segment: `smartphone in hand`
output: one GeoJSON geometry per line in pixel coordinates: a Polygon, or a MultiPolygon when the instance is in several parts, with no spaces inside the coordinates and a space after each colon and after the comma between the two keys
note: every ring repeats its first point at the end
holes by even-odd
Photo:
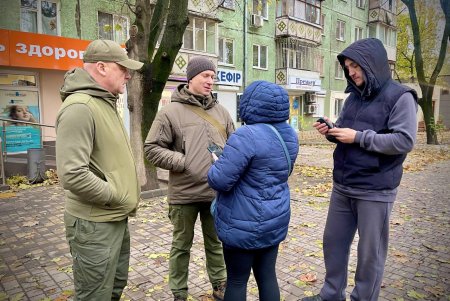
{"type": "Polygon", "coordinates": [[[222,154],[223,150],[221,147],[214,143],[212,143],[207,147],[209,148],[207,148],[210,153],[216,155],[217,159],[222,154]]]}
{"type": "Polygon", "coordinates": [[[329,129],[332,129],[334,127],[333,123],[326,120],[322,117],[321,117],[317,119],[317,122],[321,123],[325,123],[329,129]]]}

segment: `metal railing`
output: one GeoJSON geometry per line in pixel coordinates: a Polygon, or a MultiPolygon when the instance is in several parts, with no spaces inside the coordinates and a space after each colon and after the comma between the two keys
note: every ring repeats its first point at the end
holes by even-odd
{"type": "MultiPolygon", "coordinates": [[[[54,141],[56,137],[48,135],[44,135],[43,127],[48,128],[55,128],[55,125],[50,125],[32,122],[29,122],[12,119],[0,117],[0,121],[2,126],[2,130],[0,140],[0,148],[1,146],[0,157],[1,171],[0,176],[2,180],[2,186],[6,186],[6,179],[5,166],[8,156],[7,142],[7,137],[8,137],[7,133],[12,127],[7,125],[20,125],[22,126],[27,125],[37,127],[39,127],[40,131],[40,147],[54,148],[54,146],[44,145],[45,139],[50,138],[54,141]]],[[[49,158],[56,159],[54,155],[46,155],[46,159],[49,158]]]]}

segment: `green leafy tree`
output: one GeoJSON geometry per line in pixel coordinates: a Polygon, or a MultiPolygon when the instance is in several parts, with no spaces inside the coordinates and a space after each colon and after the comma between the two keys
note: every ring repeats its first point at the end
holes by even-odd
{"type": "MultiPolygon", "coordinates": [[[[438,12],[439,6],[430,5],[432,2],[424,0],[415,0],[415,7],[418,17],[419,33],[422,45],[422,52],[423,60],[427,62],[424,66],[424,71],[426,78],[430,78],[437,61],[440,41],[439,32],[439,20],[442,20],[443,16],[442,12],[438,12]]],[[[413,36],[410,18],[407,10],[405,10],[405,6],[400,4],[399,8],[401,12],[397,19],[398,34],[397,37],[397,51],[396,72],[398,81],[407,81],[416,82],[415,56],[413,36]]],[[[438,4],[436,0],[434,4],[438,4]]]]}
{"type": "Polygon", "coordinates": [[[416,76],[423,96],[419,100],[419,104],[423,111],[428,144],[438,144],[436,126],[434,116],[432,98],[433,93],[436,82],[444,64],[446,55],[448,51],[448,44],[450,37],[450,0],[439,0],[439,5],[433,5],[432,1],[427,1],[422,4],[426,6],[432,6],[432,9],[438,10],[440,5],[441,11],[433,19],[431,10],[423,16],[420,13],[422,2],[413,0],[400,0],[408,9],[410,24],[410,28],[412,35],[412,40],[413,58],[410,60],[415,63],[411,68],[415,69],[416,76]],[[437,25],[442,23],[443,29],[436,33],[438,40],[435,48],[428,44],[434,38],[426,34],[421,34],[422,31],[426,32],[430,28],[437,25]],[[435,23],[439,14],[442,16],[442,22],[435,23]],[[429,69],[430,73],[426,74],[429,69]]]}

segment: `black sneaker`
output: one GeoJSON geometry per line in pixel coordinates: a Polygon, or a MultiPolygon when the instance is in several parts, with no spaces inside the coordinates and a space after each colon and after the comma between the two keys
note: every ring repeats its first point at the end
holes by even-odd
{"type": "Polygon", "coordinates": [[[224,296],[226,287],[226,282],[223,282],[213,288],[213,296],[216,301],[222,301],[224,300],[224,296]]]}
{"type": "Polygon", "coordinates": [[[187,301],[187,299],[185,298],[180,297],[176,296],[174,297],[174,301],[187,301]]]}

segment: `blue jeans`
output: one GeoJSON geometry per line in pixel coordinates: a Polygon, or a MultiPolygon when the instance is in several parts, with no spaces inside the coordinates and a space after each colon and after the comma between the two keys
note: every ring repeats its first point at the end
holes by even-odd
{"type": "Polygon", "coordinates": [[[224,247],[224,255],[227,271],[227,285],[225,293],[224,301],[246,301],[247,284],[252,268],[258,287],[260,301],[280,301],[280,294],[276,274],[275,266],[278,252],[278,245],[266,248],[254,250],[248,250],[224,247]]]}

